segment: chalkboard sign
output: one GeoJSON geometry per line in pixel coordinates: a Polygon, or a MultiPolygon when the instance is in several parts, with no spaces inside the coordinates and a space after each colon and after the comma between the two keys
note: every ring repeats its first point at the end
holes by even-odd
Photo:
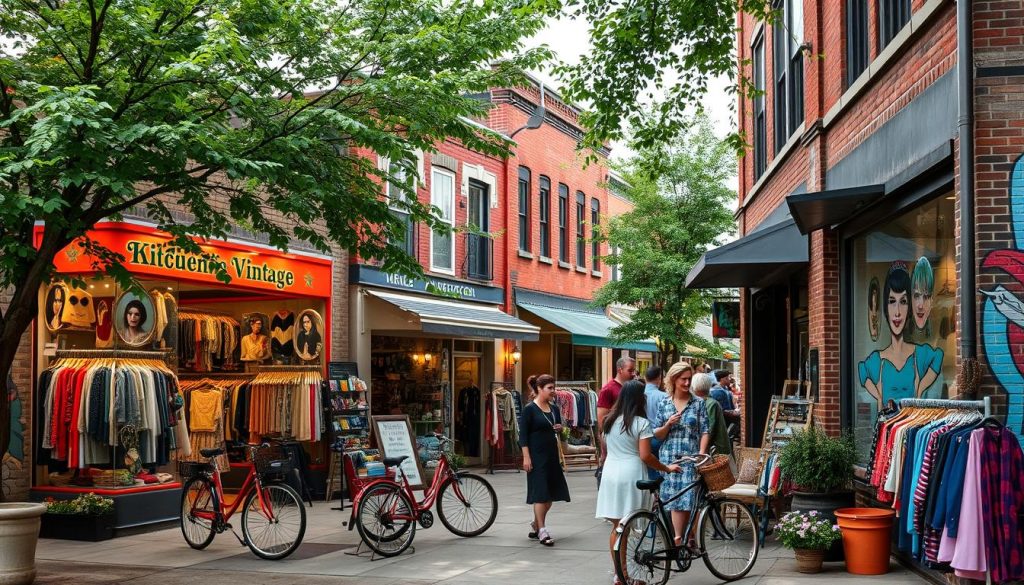
{"type": "Polygon", "coordinates": [[[411,487],[415,489],[423,488],[423,473],[417,452],[415,439],[409,415],[390,415],[388,416],[375,416],[371,417],[377,443],[385,457],[399,457],[405,455],[409,457],[400,465],[411,487]]]}
{"type": "Polygon", "coordinates": [[[328,363],[328,379],[338,380],[350,377],[358,377],[358,364],[355,362],[342,362],[332,361],[328,363]]]}

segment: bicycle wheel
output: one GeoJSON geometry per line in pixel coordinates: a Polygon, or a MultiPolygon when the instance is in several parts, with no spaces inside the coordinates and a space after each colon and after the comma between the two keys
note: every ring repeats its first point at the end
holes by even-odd
{"type": "Polygon", "coordinates": [[[397,556],[406,550],[412,543],[416,531],[415,507],[408,497],[396,484],[382,484],[373,487],[360,496],[360,501],[356,517],[356,527],[363,542],[375,553],[385,557],[397,556]]]}
{"type": "Polygon", "coordinates": [[[617,578],[625,584],[644,583],[648,585],[663,585],[667,582],[670,572],[669,562],[671,543],[666,530],[654,513],[647,511],[636,511],[620,523],[620,534],[615,543],[613,553],[614,566],[617,578]]]}
{"type": "Polygon", "coordinates": [[[247,544],[254,554],[267,560],[278,560],[286,557],[295,551],[301,543],[306,527],[306,518],[305,509],[298,493],[286,484],[269,484],[262,487],[264,501],[266,509],[261,505],[257,490],[253,490],[247,497],[242,515],[242,532],[247,544]]]}
{"type": "Polygon", "coordinates": [[[498,508],[497,496],[491,485],[484,478],[471,474],[460,474],[455,478],[449,479],[440,488],[438,497],[437,510],[440,521],[449,531],[461,537],[473,537],[478,536],[490,528],[496,519],[498,508]]]}
{"type": "Polygon", "coordinates": [[[732,581],[744,577],[751,569],[756,561],[759,550],[759,542],[756,522],[750,510],[743,504],[734,500],[710,500],[703,510],[699,521],[700,545],[704,552],[703,561],[712,574],[725,581],[732,581]]]}
{"type": "Polygon", "coordinates": [[[219,503],[212,482],[205,477],[200,476],[191,478],[187,481],[182,492],[180,521],[182,534],[190,547],[199,550],[206,548],[215,537],[214,520],[219,509],[219,503]]]}

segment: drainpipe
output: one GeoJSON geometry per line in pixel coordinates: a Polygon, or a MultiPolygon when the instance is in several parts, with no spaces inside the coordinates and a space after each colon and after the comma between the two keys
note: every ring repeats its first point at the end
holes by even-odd
{"type": "Polygon", "coordinates": [[[973,39],[972,0],[957,0],[958,125],[959,145],[959,177],[960,247],[961,251],[959,284],[961,333],[960,352],[961,360],[976,358],[976,347],[977,331],[975,267],[976,261],[975,230],[974,176],[973,87],[973,39]]]}

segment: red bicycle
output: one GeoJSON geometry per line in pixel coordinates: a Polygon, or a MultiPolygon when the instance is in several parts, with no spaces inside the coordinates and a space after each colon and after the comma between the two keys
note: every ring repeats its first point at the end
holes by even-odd
{"type": "MultiPolygon", "coordinates": [[[[306,526],[306,515],[300,496],[294,489],[278,480],[292,469],[292,463],[278,447],[265,443],[261,445],[248,445],[249,457],[253,464],[238,494],[230,505],[226,503],[219,471],[213,462],[181,462],[181,475],[186,478],[181,499],[181,531],[190,547],[200,550],[208,546],[217,534],[230,530],[243,545],[248,547],[259,557],[272,560],[285,558],[297,549],[303,538],[306,526]],[[241,523],[242,537],[238,536],[228,521],[243,503],[241,523]]],[[[210,460],[226,451],[222,449],[201,449],[199,454],[210,460]]]]}
{"type": "Polygon", "coordinates": [[[497,496],[491,485],[480,476],[459,471],[452,466],[446,454],[445,445],[451,441],[442,435],[434,434],[440,441],[441,457],[430,485],[426,488],[423,500],[417,501],[400,465],[408,456],[383,459],[384,464],[389,467],[398,467],[399,480],[379,479],[368,484],[358,493],[353,502],[356,512],[355,521],[348,526],[355,525],[363,542],[375,553],[385,557],[397,556],[409,548],[415,535],[417,522],[423,529],[433,525],[433,515],[430,510],[436,499],[438,518],[449,531],[460,537],[474,537],[484,533],[495,522],[498,507],[497,496]]]}

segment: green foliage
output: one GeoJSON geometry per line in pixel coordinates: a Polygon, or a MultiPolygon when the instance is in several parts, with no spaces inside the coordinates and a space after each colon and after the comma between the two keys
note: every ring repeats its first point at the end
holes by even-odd
{"type": "Polygon", "coordinates": [[[785,514],[781,519],[776,528],[778,538],[785,548],[796,549],[823,550],[828,549],[842,537],[839,526],[833,524],[816,510],[805,513],[796,511],[785,514]]]}
{"type": "Polygon", "coordinates": [[[820,493],[824,493],[847,486],[852,478],[852,467],[857,459],[856,446],[852,435],[848,433],[838,437],[832,437],[815,426],[806,431],[796,433],[792,440],[781,450],[780,466],[785,477],[792,481],[797,488],[820,493]]]}
{"type": "MultiPolygon", "coordinates": [[[[629,128],[641,148],[658,148],[668,145],[687,130],[692,113],[700,108],[711,79],[726,77],[731,80],[730,94],[749,94],[753,90],[748,81],[738,77],[735,43],[738,14],[741,10],[759,20],[774,20],[777,16],[767,0],[551,0],[546,5],[556,14],[558,10],[574,19],[584,19],[590,23],[591,52],[582,56],[578,65],[562,65],[563,97],[572,101],[591,104],[591,109],[580,118],[589,130],[585,145],[592,148],[621,137],[624,128],[629,128]]],[[[743,139],[735,133],[727,140],[734,149],[742,147],[743,139]]]]}
{"type": "Polygon", "coordinates": [[[81,495],[71,500],[56,500],[52,498],[48,498],[45,502],[48,514],[98,515],[106,514],[114,510],[114,499],[99,496],[91,492],[90,493],[81,495]]]}
{"type": "Polygon", "coordinates": [[[687,345],[703,348],[711,355],[720,355],[722,349],[708,342],[693,331],[695,323],[710,314],[711,302],[718,294],[713,290],[688,289],[684,286],[687,274],[709,247],[714,247],[735,228],[729,206],[736,196],[727,183],[733,172],[735,160],[728,144],[715,137],[707,117],[700,116],[695,119],[689,132],[665,153],[643,148],[620,169],[628,187],[625,193],[635,205],[633,211],[611,219],[606,238],[610,247],[620,251],[603,259],[610,265],[618,265],[621,279],[607,284],[596,294],[595,302],[603,305],[617,303],[638,308],[630,322],[616,327],[612,334],[621,341],[635,341],[657,337],[667,361],[674,361],[687,345]]]}
{"type": "MultiPolygon", "coordinates": [[[[414,174],[416,154],[450,138],[480,152],[502,156],[509,141],[471,121],[486,114],[486,103],[471,96],[495,87],[520,84],[523,70],[536,67],[550,55],[546,49],[525,50],[523,41],[538,31],[544,20],[529,0],[482,0],[471,2],[429,0],[0,0],[0,289],[14,287],[9,305],[0,314],[0,373],[8,371],[21,336],[35,316],[39,286],[51,279],[53,255],[101,220],[141,209],[186,252],[204,254],[191,237],[224,238],[235,224],[269,236],[269,244],[285,250],[293,239],[307,242],[324,252],[340,250],[379,260],[385,270],[417,275],[423,271],[397,244],[405,230],[381,196],[380,180],[388,176],[367,153],[381,154],[414,174]],[[169,208],[185,208],[194,220],[177,222],[169,208]],[[33,243],[33,226],[45,222],[42,240],[33,243]],[[228,199],[228,210],[212,204],[213,196],[228,199]]],[[[121,256],[90,241],[83,247],[98,259],[96,266],[131,287],[121,256]]],[[[431,209],[414,201],[393,203],[419,221],[442,230],[431,209]]],[[[8,405],[0,399],[0,453],[6,447],[8,405]]],[[[0,375],[0,396],[5,395],[6,375],[0,375]]]]}

